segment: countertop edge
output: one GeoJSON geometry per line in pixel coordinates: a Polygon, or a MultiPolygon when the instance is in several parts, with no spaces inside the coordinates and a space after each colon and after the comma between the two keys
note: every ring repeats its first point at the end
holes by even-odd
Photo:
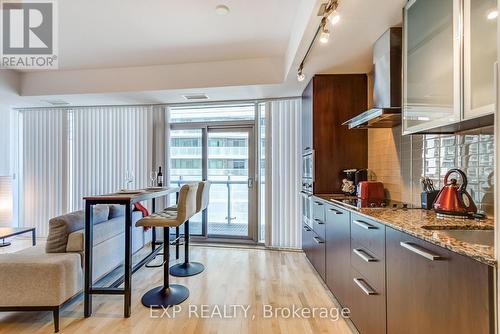
{"type": "MultiPolygon", "coordinates": [[[[463,249],[455,247],[454,246],[426,236],[392,223],[379,218],[360,211],[350,206],[343,203],[339,200],[332,198],[327,199],[325,195],[312,195],[322,201],[331,204],[339,206],[349,211],[373,220],[394,229],[430,243],[437,246],[441,247],[450,251],[467,257],[482,263],[493,267],[497,267],[497,261],[493,258],[487,257],[483,255],[479,255],[470,253],[463,249]]],[[[413,210],[412,208],[407,210],[413,210]]]]}

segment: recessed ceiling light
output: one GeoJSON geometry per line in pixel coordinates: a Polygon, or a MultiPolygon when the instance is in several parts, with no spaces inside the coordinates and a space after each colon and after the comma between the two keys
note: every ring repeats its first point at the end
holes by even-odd
{"type": "Polygon", "coordinates": [[[230,11],[229,7],[221,4],[216,6],[215,10],[218,15],[223,16],[227,15],[230,11]]]}

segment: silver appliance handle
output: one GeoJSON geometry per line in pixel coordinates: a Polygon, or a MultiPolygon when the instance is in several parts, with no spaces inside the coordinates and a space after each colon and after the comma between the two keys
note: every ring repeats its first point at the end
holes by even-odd
{"type": "Polygon", "coordinates": [[[422,247],[417,245],[410,242],[400,242],[400,245],[404,248],[425,258],[432,261],[437,260],[441,258],[441,256],[435,254],[429,251],[422,247]]]}
{"type": "Polygon", "coordinates": [[[370,287],[363,279],[359,278],[354,278],[353,280],[356,285],[367,295],[375,295],[378,293],[370,287]]]}
{"type": "Polygon", "coordinates": [[[368,230],[371,229],[379,229],[375,226],[370,224],[363,221],[357,220],[353,220],[353,223],[363,228],[368,230]]]}
{"type": "Polygon", "coordinates": [[[325,242],[322,240],[318,237],[314,236],[313,239],[317,244],[322,244],[325,242]]]}
{"type": "Polygon", "coordinates": [[[336,215],[340,215],[344,213],[333,208],[329,208],[328,210],[335,213],[336,215]]]}
{"type": "Polygon", "coordinates": [[[376,262],[377,260],[377,259],[373,257],[368,254],[362,249],[353,249],[353,253],[360,257],[360,258],[366,262],[376,262]]]}
{"type": "Polygon", "coordinates": [[[320,220],[321,219],[314,218],[314,223],[315,221],[318,225],[322,225],[326,223],[320,220]]]}

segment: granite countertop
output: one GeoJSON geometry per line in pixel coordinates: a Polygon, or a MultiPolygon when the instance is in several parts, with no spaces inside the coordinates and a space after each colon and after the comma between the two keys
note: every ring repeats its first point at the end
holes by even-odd
{"type": "Polygon", "coordinates": [[[452,251],[472,258],[480,262],[493,266],[497,264],[494,253],[494,247],[461,241],[444,234],[439,230],[448,229],[461,229],[494,230],[494,220],[489,218],[481,220],[448,218],[438,218],[434,211],[421,209],[413,209],[371,208],[357,208],[344,204],[341,200],[346,197],[338,195],[315,195],[316,197],[358,213],[393,228],[452,251]]]}

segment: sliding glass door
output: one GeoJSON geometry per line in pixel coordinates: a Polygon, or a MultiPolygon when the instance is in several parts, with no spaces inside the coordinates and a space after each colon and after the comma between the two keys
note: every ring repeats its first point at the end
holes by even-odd
{"type": "Polygon", "coordinates": [[[221,122],[217,124],[197,124],[198,128],[191,128],[186,124],[179,127],[174,126],[171,131],[170,150],[170,182],[172,186],[178,186],[186,183],[207,180],[212,183],[210,193],[210,202],[206,213],[198,215],[191,220],[192,224],[191,234],[209,238],[233,238],[248,239],[258,241],[256,206],[256,188],[254,184],[256,172],[254,126],[249,124],[235,125],[225,125],[221,122]]]}
{"type": "Polygon", "coordinates": [[[212,184],[207,224],[209,236],[255,238],[253,222],[256,220],[252,217],[253,207],[254,180],[255,170],[253,128],[219,128],[208,130],[208,167],[207,178],[212,184]]]}

